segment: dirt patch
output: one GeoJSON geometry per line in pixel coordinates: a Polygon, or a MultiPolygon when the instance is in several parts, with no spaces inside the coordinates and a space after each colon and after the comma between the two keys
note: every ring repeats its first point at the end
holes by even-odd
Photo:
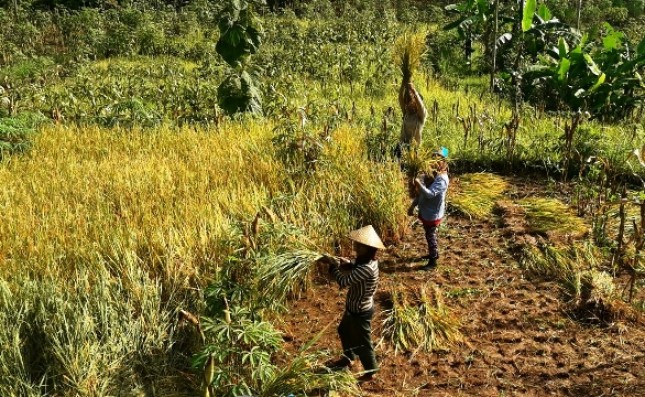
{"type": "MultiPolygon", "coordinates": [[[[425,263],[423,257],[427,252],[422,227],[414,220],[410,232],[400,244],[380,255],[381,277],[378,294],[383,294],[395,285],[418,287],[428,284],[437,285],[445,295],[445,304],[461,319],[464,342],[442,351],[395,354],[393,347],[382,338],[383,300],[377,295],[377,313],[373,323],[373,337],[381,370],[376,380],[362,385],[363,394],[373,396],[500,396],[636,396],[645,395],[645,329],[637,323],[627,322],[608,328],[600,328],[581,324],[569,318],[556,283],[527,280],[515,261],[513,249],[528,236],[522,214],[516,208],[498,204],[497,213],[489,219],[473,220],[450,214],[439,230],[441,256],[438,268],[430,273],[416,270],[425,263]]],[[[329,282],[318,280],[316,287],[299,300],[293,302],[281,328],[294,338],[287,344],[295,351],[320,334],[313,349],[328,349],[335,355],[342,350],[335,330],[342,314],[346,292],[329,282]]],[[[524,183],[512,186],[515,197],[528,197],[539,191],[538,187],[524,183]]],[[[357,360],[352,370],[361,371],[361,365],[357,360]]]]}

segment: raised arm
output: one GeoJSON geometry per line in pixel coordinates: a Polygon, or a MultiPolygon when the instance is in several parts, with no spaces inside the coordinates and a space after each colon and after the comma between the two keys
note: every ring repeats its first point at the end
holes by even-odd
{"type": "Polygon", "coordinates": [[[429,188],[427,187],[417,179],[414,180],[419,188],[420,194],[424,194],[427,197],[434,197],[439,195],[445,192],[448,188],[447,183],[444,178],[436,178],[429,188]]]}
{"type": "Polygon", "coordinates": [[[371,269],[367,266],[359,266],[354,268],[347,274],[343,274],[338,267],[335,266],[330,269],[332,274],[342,289],[354,284],[359,283],[372,277],[371,269]]]}
{"type": "Polygon", "coordinates": [[[405,84],[402,83],[399,90],[399,96],[398,96],[400,107],[402,112],[405,113],[405,88],[406,88],[405,84]]]}
{"type": "Polygon", "coordinates": [[[416,112],[421,118],[424,121],[427,116],[427,111],[420,94],[414,89],[412,85],[410,85],[410,91],[412,95],[413,95],[415,100],[414,102],[416,106],[416,112]]]}

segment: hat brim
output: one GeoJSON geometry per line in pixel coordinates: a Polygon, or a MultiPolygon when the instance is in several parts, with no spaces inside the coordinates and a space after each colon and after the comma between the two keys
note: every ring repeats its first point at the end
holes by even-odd
{"type": "Polygon", "coordinates": [[[378,235],[372,226],[368,224],[368,226],[350,232],[348,237],[353,241],[357,242],[364,245],[379,249],[386,249],[386,248],[378,235]]]}

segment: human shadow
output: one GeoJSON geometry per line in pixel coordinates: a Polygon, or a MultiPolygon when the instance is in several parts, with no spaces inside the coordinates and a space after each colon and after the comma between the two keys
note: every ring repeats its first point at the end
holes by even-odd
{"type": "Polygon", "coordinates": [[[426,256],[417,256],[413,257],[396,259],[390,259],[384,260],[379,262],[379,271],[381,272],[390,274],[395,273],[402,273],[418,271],[420,270],[420,268],[426,265],[428,257],[426,256]]]}

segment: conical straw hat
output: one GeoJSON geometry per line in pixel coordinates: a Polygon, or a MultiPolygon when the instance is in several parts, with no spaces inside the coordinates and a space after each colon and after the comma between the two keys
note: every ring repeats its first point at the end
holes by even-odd
{"type": "Polygon", "coordinates": [[[380,249],[384,249],[386,248],[379,237],[372,225],[369,225],[362,228],[353,231],[349,233],[349,238],[354,241],[372,247],[380,249]]]}

